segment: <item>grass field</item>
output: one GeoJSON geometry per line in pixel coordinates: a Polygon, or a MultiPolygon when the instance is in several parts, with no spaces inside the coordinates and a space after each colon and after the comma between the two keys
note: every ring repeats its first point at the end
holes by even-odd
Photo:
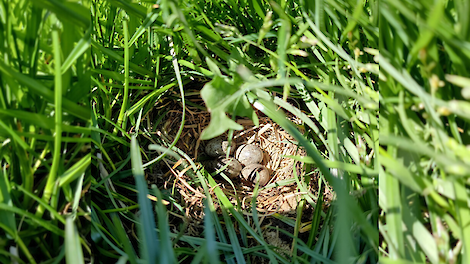
{"type": "Polygon", "coordinates": [[[5,0],[0,2],[0,88],[0,195],[0,263],[394,263],[470,263],[470,101],[470,45],[469,0],[447,1],[251,0],[71,1],[53,0],[5,0]],[[237,142],[252,140],[269,151],[274,178],[265,186],[244,187],[245,182],[217,175],[205,166],[203,147],[207,140],[222,135],[237,142]]]}

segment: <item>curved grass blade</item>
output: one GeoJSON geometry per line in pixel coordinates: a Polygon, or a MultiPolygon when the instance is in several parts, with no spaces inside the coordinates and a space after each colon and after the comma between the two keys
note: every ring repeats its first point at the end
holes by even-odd
{"type": "Polygon", "coordinates": [[[85,263],[84,260],[83,253],[79,239],[80,235],[79,234],[76,226],[71,216],[66,218],[65,229],[65,255],[67,264],[80,264],[85,263]]]}

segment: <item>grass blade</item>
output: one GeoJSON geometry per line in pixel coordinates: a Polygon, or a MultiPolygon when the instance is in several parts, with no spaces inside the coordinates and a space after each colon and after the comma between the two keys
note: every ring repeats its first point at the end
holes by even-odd
{"type": "Polygon", "coordinates": [[[153,211],[149,199],[147,198],[148,192],[147,184],[146,184],[142,167],[142,160],[137,142],[136,136],[132,136],[131,141],[131,154],[132,170],[138,191],[138,201],[140,206],[141,214],[139,218],[140,226],[139,228],[141,237],[143,238],[140,244],[141,258],[148,263],[156,263],[157,259],[159,259],[161,254],[159,246],[160,243],[157,237],[156,231],[156,226],[153,211]]]}
{"type": "Polygon", "coordinates": [[[78,230],[73,221],[72,217],[67,217],[65,227],[65,232],[66,264],[78,264],[85,263],[83,255],[80,244],[78,230]]]}

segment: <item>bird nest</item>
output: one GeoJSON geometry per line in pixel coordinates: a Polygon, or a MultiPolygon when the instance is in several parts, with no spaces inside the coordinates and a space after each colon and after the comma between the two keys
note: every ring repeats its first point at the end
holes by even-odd
{"type": "MultiPolygon", "coordinates": [[[[235,121],[245,128],[240,131],[234,131],[233,139],[237,146],[244,144],[255,144],[263,150],[264,154],[263,164],[271,171],[271,178],[267,185],[259,189],[256,201],[257,210],[262,222],[266,225],[278,225],[279,221],[270,216],[295,214],[298,204],[305,192],[300,191],[295,180],[296,174],[299,178],[305,176],[304,164],[287,156],[305,156],[305,151],[297,143],[292,136],[269,118],[258,112],[259,126],[255,126],[250,119],[239,119],[235,121]]],[[[204,202],[205,195],[203,187],[198,184],[192,168],[184,159],[176,160],[167,157],[147,173],[148,184],[156,184],[160,190],[165,190],[184,207],[184,222],[188,224],[187,235],[198,235],[203,228],[204,202]]],[[[204,104],[196,91],[193,96],[186,97],[186,117],[181,135],[176,143],[175,147],[188,155],[200,170],[204,171],[204,166],[200,159],[203,154],[206,142],[199,140],[202,130],[210,124],[210,113],[205,109],[204,104]]],[[[182,119],[182,103],[178,100],[170,100],[159,104],[151,113],[150,120],[161,120],[154,129],[156,135],[162,140],[169,144],[174,140],[180,128],[182,119]]],[[[240,179],[232,179],[233,185],[220,176],[213,175],[218,185],[236,208],[241,208],[241,212],[246,215],[251,215],[252,208],[253,188],[244,184],[240,179]]],[[[307,184],[308,191],[317,196],[319,176],[313,171],[307,184]]],[[[305,222],[311,219],[312,207],[307,203],[304,209],[305,222]]],[[[332,197],[331,192],[326,188],[323,205],[328,207],[332,197]]],[[[290,120],[300,126],[301,121],[294,116],[286,115],[290,120]]],[[[214,201],[218,201],[212,189],[209,189],[214,201]]],[[[220,211],[220,205],[214,202],[216,209],[220,211]]],[[[170,212],[176,219],[182,216],[170,212]]],[[[266,238],[273,235],[266,232],[266,238]]]]}

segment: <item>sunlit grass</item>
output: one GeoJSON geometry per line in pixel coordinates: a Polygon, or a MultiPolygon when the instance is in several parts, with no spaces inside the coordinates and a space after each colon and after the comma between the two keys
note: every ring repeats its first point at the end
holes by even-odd
{"type": "Polygon", "coordinates": [[[37,263],[66,261],[80,263],[91,256],[89,236],[90,224],[90,210],[86,195],[90,184],[90,115],[88,95],[90,91],[90,43],[89,18],[86,14],[89,6],[72,3],[57,4],[50,1],[17,1],[0,2],[1,23],[0,74],[0,140],[2,144],[0,150],[1,171],[0,176],[0,212],[1,244],[0,263],[37,263]]]}
{"type": "Polygon", "coordinates": [[[470,263],[469,157],[470,75],[470,26],[466,1],[341,1],[337,0],[295,1],[199,1],[97,1],[18,0],[0,2],[0,89],[0,238],[0,263],[83,263],[92,260],[101,263],[259,263],[378,263],[414,263],[470,263]],[[188,137],[184,132],[186,122],[193,114],[188,106],[210,111],[211,123],[201,134],[201,139],[208,139],[242,127],[234,120],[239,117],[250,118],[256,126],[259,117],[268,117],[291,136],[307,156],[288,156],[303,166],[299,171],[293,169],[293,178],[253,189],[253,198],[242,208],[219,183],[194,157],[176,146],[188,137]],[[294,184],[301,199],[292,215],[276,214],[269,216],[284,224],[285,228],[266,225],[265,214],[257,211],[257,195],[265,189],[294,184]],[[176,174],[184,172],[193,195],[201,198],[201,230],[189,233],[190,206],[179,198],[179,190],[147,183],[146,179],[159,172],[162,161],[176,174]],[[167,123],[168,102],[180,106],[178,118],[171,120],[176,132],[171,140],[159,129],[167,123]],[[289,238],[289,251],[274,245],[264,236],[270,230],[289,238]],[[325,205],[323,196],[332,193],[333,203],[325,205]],[[318,186],[311,188],[311,177],[317,177],[318,186]],[[306,218],[305,208],[311,208],[314,212],[306,218]]]}
{"type": "MultiPolygon", "coordinates": [[[[94,223],[100,256],[111,261],[157,258],[161,262],[173,256],[180,261],[243,262],[262,257],[273,263],[309,262],[318,263],[345,263],[351,261],[377,262],[379,253],[377,190],[378,162],[375,156],[378,151],[378,66],[373,60],[378,48],[378,31],[377,16],[377,3],[372,1],[363,6],[351,6],[347,3],[315,1],[323,8],[317,8],[307,3],[255,1],[231,3],[220,1],[207,2],[197,1],[176,2],[160,1],[157,6],[151,3],[99,2],[92,6],[94,29],[92,40],[95,128],[91,138],[97,138],[99,157],[95,164],[101,173],[94,187],[94,223]],[[160,99],[166,96],[180,101],[185,111],[185,96],[195,92],[186,88],[192,82],[209,83],[200,94],[211,111],[212,123],[203,134],[203,139],[219,135],[228,129],[238,128],[225,113],[255,118],[254,111],[258,109],[291,134],[307,152],[309,159],[301,161],[308,163],[301,175],[294,176],[300,191],[307,191],[308,173],[314,172],[333,187],[337,200],[325,215],[319,208],[313,217],[308,242],[295,237],[305,225],[302,221],[302,210],[307,202],[313,209],[317,205],[310,193],[301,200],[295,218],[281,218],[295,226],[293,236],[295,255],[288,257],[266,242],[258,225],[257,211],[248,219],[232,204],[210,175],[195,164],[190,155],[174,147],[181,134],[185,118],[183,114],[175,141],[167,141],[150,133],[161,120],[148,120],[151,110],[159,107],[160,99]],[[165,231],[168,211],[185,219],[184,206],[170,196],[157,197],[170,202],[169,206],[156,205],[154,212],[159,236],[156,241],[140,236],[136,251],[118,243],[121,231],[116,227],[116,221],[121,221],[123,226],[136,223],[146,235],[154,232],[148,221],[148,208],[142,204],[139,212],[124,209],[136,206],[136,197],[113,191],[133,177],[139,182],[139,166],[150,168],[147,161],[184,159],[193,174],[195,187],[200,186],[206,195],[204,225],[207,229],[198,237],[184,236],[184,225],[165,231]],[[122,136],[129,143],[130,127],[139,150],[129,157],[129,144],[118,143],[115,138],[122,136]],[[285,116],[279,107],[301,119],[307,132],[303,134],[285,116]],[[166,154],[150,158],[148,144],[166,154]],[[156,257],[144,252],[157,243],[161,245],[155,249],[156,257]],[[246,247],[248,237],[260,245],[253,248],[246,247]],[[234,111],[230,106],[237,102],[246,102],[234,111]],[[292,105],[285,100],[298,99],[299,105],[292,105]],[[222,214],[216,213],[215,204],[222,206],[222,214]],[[176,237],[171,246],[164,246],[169,240],[176,237]]],[[[149,187],[149,192],[158,194],[157,186],[149,187]]]]}
{"type": "Polygon", "coordinates": [[[380,174],[379,203],[383,211],[379,221],[379,228],[383,237],[383,243],[380,248],[384,255],[383,263],[399,263],[391,261],[406,260],[421,263],[469,263],[470,228],[468,224],[470,220],[468,191],[470,168],[468,145],[470,138],[468,127],[468,119],[469,97],[464,95],[461,83],[457,82],[458,76],[469,76],[468,67],[462,66],[470,64],[470,48],[468,44],[468,18],[459,1],[446,3],[439,1],[431,4],[425,1],[418,1],[414,4],[409,1],[386,1],[381,11],[381,17],[385,22],[380,28],[382,42],[378,59],[383,73],[380,83],[381,100],[380,119],[380,139],[379,158],[383,168],[380,174]]]}

